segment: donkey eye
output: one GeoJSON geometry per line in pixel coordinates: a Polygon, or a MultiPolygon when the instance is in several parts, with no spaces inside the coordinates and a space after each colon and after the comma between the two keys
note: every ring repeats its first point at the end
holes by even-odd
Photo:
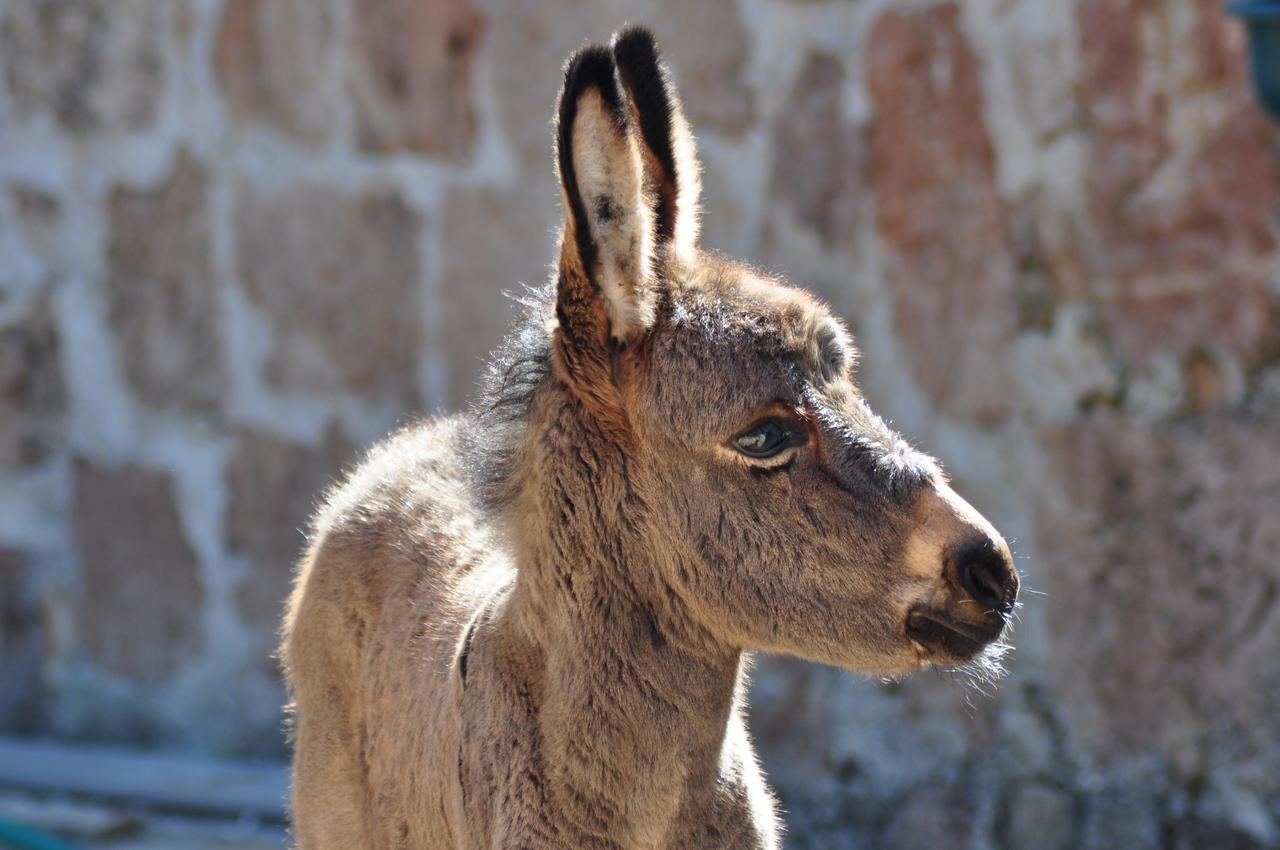
{"type": "Polygon", "coordinates": [[[787,448],[802,444],[805,440],[806,432],[796,424],[783,419],[771,418],[756,424],[733,440],[733,446],[744,455],[755,458],[771,458],[787,448]]]}

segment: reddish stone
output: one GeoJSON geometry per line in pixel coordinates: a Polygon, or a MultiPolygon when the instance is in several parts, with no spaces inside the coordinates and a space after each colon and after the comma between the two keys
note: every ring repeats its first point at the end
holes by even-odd
{"type": "Polygon", "coordinates": [[[199,646],[204,596],[199,579],[197,558],[185,536],[175,499],[173,484],[168,475],[133,466],[107,467],[79,458],[73,465],[72,523],[80,567],[81,587],[78,628],[86,652],[107,670],[141,682],[153,683],[166,679],[195,654],[199,646]]]}
{"type": "Polygon", "coordinates": [[[37,464],[47,459],[63,443],[67,402],[59,356],[60,342],[48,302],[41,299],[25,317],[11,324],[0,325],[0,470],[37,464]]]}
{"type": "Polygon", "coordinates": [[[828,246],[847,246],[853,242],[870,192],[865,173],[867,155],[865,133],[840,121],[841,103],[846,76],[843,66],[837,58],[826,54],[813,54],[805,62],[774,128],[774,161],[771,182],[772,196],[790,208],[801,222],[814,229],[828,246]]]}
{"type": "Polygon", "coordinates": [[[0,29],[0,60],[13,100],[21,113],[50,110],[62,128],[81,135],[99,131],[129,131],[143,128],[153,121],[162,87],[161,32],[162,4],[152,0],[82,0],[70,3],[41,0],[14,0],[4,5],[0,29]]]}
{"type": "Polygon", "coordinates": [[[470,153],[477,127],[471,87],[472,64],[485,27],[484,16],[467,0],[436,0],[426,3],[413,0],[353,0],[351,15],[353,31],[350,88],[354,103],[358,142],[363,149],[376,152],[404,150],[459,159],[470,153]]]}
{"type": "Polygon", "coordinates": [[[418,283],[420,218],[394,193],[351,195],[331,186],[304,184],[263,196],[246,186],[237,215],[239,276],[250,299],[264,311],[275,330],[275,347],[267,368],[267,380],[278,388],[320,392],[349,389],[370,397],[392,399],[407,404],[412,399],[422,341],[418,283]]]}
{"type": "Polygon", "coordinates": [[[171,173],[158,188],[142,191],[115,188],[108,198],[108,274],[106,292],[109,324],[114,331],[126,377],[142,399],[158,407],[179,406],[204,412],[219,406],[225,383],[219,329],[220,299],[210,260],[206,172],[184,149],[177,157],[171,173]]]}
{"type": "Polygon", "coordinates": [[[226,519],[226,538],[231,551],[248,556],[251,569],[238,595],[239,606],[256,643],[255,653],[264,666],[275,667],[269,656],[275,649],[276,635],[295,566],[303,550],[308,523],[325,490],[337,481],[344,463],[351,459],[353,447],[336,428],[329,431],[321,447],[302,446],[251,428],[238,431],[236,449],[228,462],[226,477],[229,495],[226,519]]]}
{"type": "Polygon", "coordinates": [[[1088,0],[1079,7],[1082,71],[1080,93],[1091,135],[1085,195],[1093,234],[1084,244],[1090,291],[1099,302],[1113,342],[1124,356],[1140,365],[1161,354],[1182,358],[1198,348],[1216,348],[1249,361],[1255,357],[1266,326],[1266,287],[1273,270],[1276,241],[1271,219],[1280,197],[1280,173],[1271,133],[1248,89],[1240,26],[1228,20],[1215,0],[1196,0],[1198,23],[1193,41],[1153,40],[1151,34],[1171,27],[1172,7],[1149,0],[1088,0]]]}
{"type": "Polygon", "coordinates": [[[329,6],[307,0],[230,0],[223,11],[214,51],[215,70],[236,119],[266,123],[287,134],[316,146],[323,142],[334,119],[334,104],[322,82],[331,60],[333,28],[329,6]]]}
{"type": "Polygon", "coordinates": [[[1038,545],[1042,580],[1060,704],[1075,742],[1104,758],[1136,752],[1170,752],[1184,739],[1250,759],[1261,754],[1280,768],[1280,726],[1257,722],[1280,689],[1280,667],[1274,664],[1274,648],[1280,638],[1280,559],[1280,528],[1268,519],[1280,515],[1280,419],[1216,414],[1169,425],[1144,425],[1112,413],[1097,413],[1083,422],[1046,431],[1044,442],[1049,477],[1039,491],[1038,545]]]}
{"type": "Polygon", "coordinates": [[[886,248],[885,266],[904,354],[926,392],[943,410],[975,421],[991,421],[1004,415],[1009,384],[1003,360],[1017,325],[1017,280],[1007,210],[996,188],[992,145],[986,128],[979,65],[961,30],[957,5],[946,3],[916,11],[887,11],[876,22],[868,38],[868,82],[875,109],[871,158],[879,230],[886,248]]]}

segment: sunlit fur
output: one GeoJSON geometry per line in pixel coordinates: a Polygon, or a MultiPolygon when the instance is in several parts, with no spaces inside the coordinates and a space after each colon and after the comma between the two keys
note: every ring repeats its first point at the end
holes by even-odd
{"type": "Polygon", "coordinates": [[[282,655],[295,704],[294,831],[301,848],[772,848],[781,830],[747,734],[743,706],[749,651],[781,652],[870,674],[897,675],[932,662],[953,666],[980,658],[989,676],[1017,587],[1007,547],[987,522],[951,491],[933,460],[911,448],[871,412],[853,380],[856,354],[849,332],[809,293],[696,248],[697,163],[678,101],[647,32],[629,29],[608,48],[584,48],[569,61],[557,122],[557,160],[567,215],[553,282],[526,297],[529,315],[500,349],[472,413],[412,426],[383,443],[327,498],[317,515],[286,615],[282,655]],[[733,439],[765,416],[789,417],[806,439],[773,458],[751,459],[733,449],[733,439]],[[990,604],[978,604],[966,563],[985,563],[990,604]]]}

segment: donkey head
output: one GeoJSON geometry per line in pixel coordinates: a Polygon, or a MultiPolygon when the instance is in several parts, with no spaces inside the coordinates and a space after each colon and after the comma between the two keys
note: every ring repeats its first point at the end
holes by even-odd
{"type": "Polygon", "coordinates": [[[986,520],[951,490],[934,460],[912,449],[869,409],[854,380],[856,350],[846,328],[809,294],[744,266],[698,250],[698,171],[694,145],[674,90],[648,31],[630,28],[614,38],[611,48],[586,47],[570,58],[558,110],[557,161],[566,212],[559,262],[551,365],[579,411],[625,460],[627,487],[637,493],[644,509],[627,520],[640,526],[650,551],[635,554],[633,570],[646,570],[709,634],[739,647],[781,652],[850,668],[879,672],[906,670],[925,662],[966,663],[999,637],[1014,606],[1018,582],[1007,545],[986,520]]]}

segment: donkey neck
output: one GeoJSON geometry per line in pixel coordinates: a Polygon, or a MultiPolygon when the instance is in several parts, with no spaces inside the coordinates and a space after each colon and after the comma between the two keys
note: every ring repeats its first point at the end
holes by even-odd
{"type": "Polygon", "coordinates": [[[544,621],[532,629],[522,611],[523,589],[518,587],[511,600],[512,621],[525,620],[513,629],[528,646],[530,691],[535,697],[533,712],[547,772],[547,794],[568,827],[581,833],[571,846],[595,847],[597,838],[607,837],[606,847],[651,848],[666,846],[682,812],[702,810],[702,801],[715,795],[731,717],[736,710],[743,677],[741,652],[716,653],[662,636],[643,603],[615,595],[607,587],[591,587],[579,596],[577,605],[549,624],[544,621]]]}
{"type": "Polygon", "coordinates": [[[556,470],[529,508],[518,545],[520,564],[517,583],[499,627],[526,646],[538,730],[545,757],[549,794],[555,798],[556,808],[585,838],[607,836],[623,847],[662,847],[681,813],[703,796],[715,794],[731,716],[737,709],[743,677],[741,649],[716,642],[681,609],[675,595],[665,590],[641,527],[627,511],[636,507],[622,468],[626,461],[621,455],[584,449],[570,461],[576,471],[556,470]]]}

